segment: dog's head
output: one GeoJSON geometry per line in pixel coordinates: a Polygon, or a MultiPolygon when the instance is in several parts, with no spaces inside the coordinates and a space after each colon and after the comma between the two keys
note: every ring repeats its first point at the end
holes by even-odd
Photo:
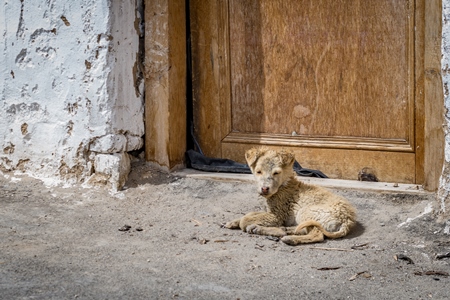
{"type": "Polygon", "coordinates": [[[265,147],[255,148],[249,150],[245,153],[245,157],[250,168],[256,179],[258,191],[263,197],[270,197],[278,191],[279,187],[289,180],[294,175],[293,166],[295,159],[293,153],[283,150],[279,151],[271,150],[265,147]]]}

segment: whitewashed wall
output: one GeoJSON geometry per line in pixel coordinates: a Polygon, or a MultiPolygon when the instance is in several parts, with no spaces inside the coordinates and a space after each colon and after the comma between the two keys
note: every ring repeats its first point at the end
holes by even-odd
{"type": "MultiPolygon", "coordinates": [[[[445,135],[445,157],[438,195],[441,219],[443,221],[450,220],[450,0],[443,0],[442,3],[443,10],[442,21],[443,25],[442,30],[442,46],[441,44],[442,52],[442,74],[444,95],[445,115],[445,121],[444,125],[445,135]]],[[[450,221],[447,221],[447,225],[446,229],[447,233],[450,233],[450,221]]]]}
{"type": "Polygon", "coordinates": [[[84,181],[94,170],[93,166],[96,161],[100,170],[104,161],[111,162],[111,158],[128,163],[123,153],[142,147],[142,137],[144,133],[143,110],[143,83],[140,78],[139,51],[141,0],[112,1],[104,0],[81,0],[63,1],[41,0],[6,0],[0,6],[0,147],[0,171],[22,170],[40,178],[51,178],[70,183],[84,181]]]}

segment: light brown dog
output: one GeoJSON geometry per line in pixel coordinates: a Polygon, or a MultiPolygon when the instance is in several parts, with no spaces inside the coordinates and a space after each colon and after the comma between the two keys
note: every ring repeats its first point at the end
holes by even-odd
{"type": "Polygon", "coordinates": [[[279,152],[262,147],[263,148],[248,150],[245,155],[248,164],[256,179],[259,193],[266,198],[268,212],[251,212],[238,219],[226,223],[224,227],[232,229],[240,229],[249,233],[282,237],[283,242],[290,245],[296,245],[304,243],[311,243],[323,241],[325,236],[329,238],[339,238],[347,235],[356,223],[356,213],[352,205],[345,199],[321,187],[306,184],[296,179],[293,169],[295,158],[292,153],[284,151],[279,152]]]}

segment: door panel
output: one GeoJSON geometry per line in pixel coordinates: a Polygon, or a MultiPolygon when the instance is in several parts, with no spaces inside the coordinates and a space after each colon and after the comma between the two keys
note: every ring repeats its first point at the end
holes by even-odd
{"type": "Polygon", "coordinates": [[[412,131],[413,122],[411,89],[413,58],[409,50],[412,46],[409,35],[413,32],[412,13],[404,1],[392,0],[368,1],[292,1],[280,0],[252,1],[232,0],[230,4],[230,39],[232,110],[232,131],[279,134],[290,134],[295,130],[299,135],[337,137],[363,137],[409,141],[412,131]]]}
{"type": "Polygon", "coordinates": [[[253,0],[207,1],[191,0],[191,18],[193,61],[194,122],[197,136],[206,155],[243,161],[244,150],[262,144],[277,148],[291,148],[297,155],[297,159],[304,167],[319,169],[332,178],[357,179],[358,171],[365,167],[375,169],[379,180],[415,183],[415,97],[414,93],[415,39],[414,33],[415,7],[413,0],[350,0],[344,1],[322,0],[253,0]]]}

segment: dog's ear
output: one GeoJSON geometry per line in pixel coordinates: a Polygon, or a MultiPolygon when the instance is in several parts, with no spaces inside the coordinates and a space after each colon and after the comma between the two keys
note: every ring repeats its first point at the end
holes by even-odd
{"type": "Polygon", "coordinates": [[[253,170],[256,163],[259,158],[265,153],[266,149],[264,148],[253,148],[251,149],[246,151],[245,156],[248,166],[253,170]]]}
{"type": "Polygon", "coordinates": [[[279,152],[279,157],[280,155],[282,165],[285,166],[293,165],[293,164],[295,160],[295,155],[291,152],[283,150],[279,152]]]}

